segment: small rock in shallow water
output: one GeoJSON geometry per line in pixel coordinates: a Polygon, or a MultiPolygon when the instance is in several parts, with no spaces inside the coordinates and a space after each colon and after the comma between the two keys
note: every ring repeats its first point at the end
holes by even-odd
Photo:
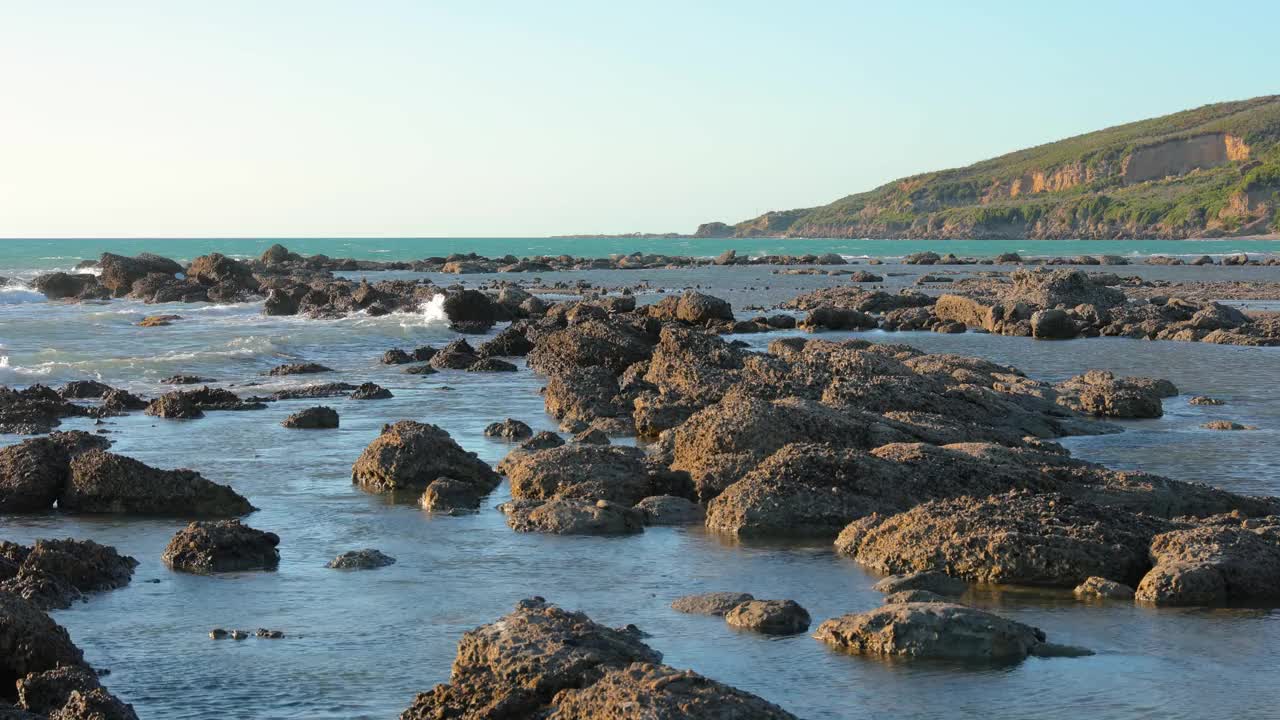
{"type": "Polygon", "coordinates": [[[365,400],[388,399],[392,398],[393,394],[388,390],[372,382],[365,382],[355,389],[348,398],[354,400],[365,400]]]}
{"type": "Polygon", "coordinates": [[[1134,598],[1134,589],[1126,585],[1097,576],[1093,576],[1088,578],[1074,589],[1074,595],[1081,598],[1099,598],[1129,600],[1134,598]]]}
{"type": "Polygon", "coordinates": [[[1226,402],[1220,399],[1207,396],[1195,396],[1188,401],[1190,405],[1207,406],[1217,406],[1224,405],[1226,402]]]}
{"type": "Polygon", "coordinates": [[[725,620],[729,625],[771,635],[789,635],[803,632],[808,629],[811,621],[809,613],[797,603],[791,600],[751,600],[739,604],[726,613],[725,620]]]}
{"type": "Polygon", "coordinates": [[[376,549],[370,548],[345,552],[332,560],[325,566],[332,569],[359,570],[373,569],[388,566],[396,562],[396,558],[387,555],[376,549]]]}
{"type": "Polygon", "coordinates": [[[712,592],[700,594],[689,595],[678,598],[671,603],[671,608],[681,613],[717,616],[723,616],[735,607],[742,603],[754,600],[753,596],[749,593],[727,592],[712,592]]]}
{"type": "Polygon", "coordinates": [[[1251,430],[1257,429],[1256,426],[1243,425],[1232,421],[1222,420],[1214,420],[1201,425],[1202,428],[1210,430],[1228,431],[1251,430]]]}
{"type": "Polygon", "coordinates": [[[229,632],[229,637],[234,640],[243,640],[248,638],[250,634],[246,631],[240,630],[233,630],[229,632]]]}
{"type": "Polygon", "coordinates": [[[228,636],[228,632],[224,629],[220,628],[215,628],[209,632],[209,638],[216,640],[224,639],[228,636]]]}
{"type": "Polygon", "coordinates": [[[484,435],[488,437],[495,437],[510,440],[516,440],[530,437],[532,434],[532,430],[526,423],[512,418],[508,418],[501,422],[496,422],[487,426],[484,431],[484,435]]]}
{"type": "Polygon", "coordinates": [[[294,429],[335,429],[339,427],[339,414],[331,408],[323,406],[319,406],[307,409],[291,415],[282,422],[283,427],[294,429]]]}
{"type": "Polygon", "coordinates": [[[282,639],[284,635],[283,631],[263,628],[259,628],[255,631],[255,635],[260,638],[267,639],[282,639]]]}
{"type": "Polygon", "coordinates": [[[951,601],[939,594],[928,590],[918,589],[904,590],[891,593],[885,596],[882,604],[888,605],[889,604],[913,602],[949,602],[951,601]]]}

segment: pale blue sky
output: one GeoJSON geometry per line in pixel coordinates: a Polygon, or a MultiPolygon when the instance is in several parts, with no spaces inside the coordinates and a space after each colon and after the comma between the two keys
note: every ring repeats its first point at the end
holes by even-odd
{"type": "Polygon", "coordinates": [[[0,2],[0,236],[350,235],[487,236],[584,232],[687,231],[706,220],[738,221],[768,210],[821,204],[906,174],[958,165],[1081,132],[1212,102],[1280,92],[1279,2],[1122,2],[645,2],[347,2],[307,1],[0,2]]]}

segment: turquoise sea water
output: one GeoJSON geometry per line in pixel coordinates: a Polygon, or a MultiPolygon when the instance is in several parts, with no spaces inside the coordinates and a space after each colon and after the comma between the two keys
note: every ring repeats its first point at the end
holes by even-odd
{"type": "Polygon", "coordinates": [[[1134,256],[1163,255],[1196,256],[1240,253],[1280,255],[1280,240],[1250,239],[1107,241],[1065,240],[909,240],[766,238],[711,239],[610,237],[606,238],[185,238],[117,239],[89,238],[0,240],[0,273],[65,268],[85,259],[95,259],[104,251],[130,255],[148,251],[184,261],[214,251],[233,256],[256,256],[277,241],[297,253],[389,261],[472,252],[491,257],[512,254],[517,256],[569,254],[584,257],[598,257],[635,252],[711,257],[731,248],[745,255],[835,253],[853,257],[897,257],[926,250],[972,257],[988,257],[1011,251],[1036,257],[1110,254],[1134,256]]]}

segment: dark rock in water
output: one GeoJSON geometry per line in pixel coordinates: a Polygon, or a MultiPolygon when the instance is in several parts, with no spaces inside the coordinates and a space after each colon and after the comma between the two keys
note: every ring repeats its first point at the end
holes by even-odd
{"type": "Polygon", "coordinates": [[[905,591],[918,590],[926,591],[942,596],[958,596],[964,594],[968,588],[968,584],[939,571],[917,571],[909,573],[889,576],[877,582],[873,589],[886,594],[892,594],[905,591]]]}
{"type": "Polygon", "coordinates": [[[157,273],[172,276],[184,272],[184,268],[173,260],[146,253],[131,258],[110,253],[103,253],[98,262],[100,273],[98,277],[99,283],[115,297],[122,297],[130,292],[134,283],[152,273],[157,273]]]}
{"type": "Polygon", "coordinates": [[[60,389],[58,394],[67,399],[81,399],[100,398],[107,393],[113,390],[110,386],[96,381],[88,380],[69,382],[60,389]]]}
{"type": "Polygon", "coordinates": [[[276,391],[271,394],[271,400],[315,399],[342,396],[364,387],[364,385],[358,387],[348,383],[337,382],[339,383],[325,383],[308,385],[296,388],[289,388],[276,391]]]}
{"type": "Polygon", "coordinates": [[[18,444],[0,448],[0,513],[15,513],[38,512],[50,509],[61,493],[69,475],[68,465],[69,457],[65,448],[47,438],[35,438],[18,444]]]}
{"type": "Polygon", "coordinates": [[[148,406],[149,402],[122,389],[110,389],[102,398],[104,410],[115,413],[144,409],[148,406]]]}
{"type": "Polygon", "coordinates": [[[1074,589],[1073,593],[1076,597],[1088,599],[1093,598],[1124,600],[1134,600],[1135,592],[1133,588],[1127,585],[1092,575],[1074,589]]]}
{"type": "Polygon", "coordinates": [[[687,477],[680,473],[672,473],[651,461],[642,450],[634,447],[575,443],[526,453],[514,453],[500,465],[510,480],[512,496],[517,499],[548,500],[553,498],[600,499],[611,500],[631,506],[648,496],[668,494],[692,497],[693,491],[687,477]]]}
{"type": "Polygon", "coordinates": [[[17,701],[16,683],[30,674],[53,670],[60,666],[87,668],[80,650],[72,642],[67,632],[36,606],[23,598],[7,592],[0,592],[0,647],[5,651],[0,653],[0,700],[17,701]]]}
{"type": "Polygon", "coordinates": [[[0,433],[35,435],[49,432],[60,423],[60,418],[89,415],[89,410],[66,400],[54,390],[42,385],[33,385],[19,392],[0,385],[0,433]]]}
{"type": "Polygon", "coordinates": [[[737,605],[725,614],[725,620],[731,626],[771,635],[789,635],[801,633],[808,629],[811,621],[809,613],[793,600],[750,600],[737,605]]]}
{"type": "MultiPolygon", "coordinates": [[[[259,628],[253,633],[256,637],[264,639],[283,639],[285,636],[284,631],[264,628],[259,628]]],[[[395,562],[393,558],[391,562],[395,562]]]]}
{"type": "Polygon", "coordinates": [[[814,636],[837,649],[848,653],[880,657],[928,658],[996,662],[1017,662],[1030,655],[1087,655],[1089,651],[1050,645],[1039,629],[983,611],[957,604],[930,602],[885,605],[865,613],[848,615],[824,621],[814,636]]]}
{"type": "Polygon", "coordinates": [[[450,329],[456,332],[467,334],[473,334],[477,335],[486,333],[493,325],[482,321],[458,321],[450,324],[450,329]]]}
{"type": "Polygon", "coordinates": [[[214,380],[194,375],[182,375],[181,374],[167,377],[160,380],[160,383],[165,384],[181,385],[196,384],[214,382],[214,380]]]}
{"type": "Polygon", "coordinates": [[[449,293],[444,302],[443,309],[452,326],[475,328],[483,327],[480,332],[492,326],[500,317],[500,312],[497,306],[485,293],[475,290],[464,290],[449,293]]]}
{"type": "Polygon", "coordinates": [[[222,628],[215,628],[209,632],[209,638],[216,640],[226,639],[229,635],[228,631],[222,628]]]}
{"type": "Polygon", "coordinates": [[[681,613],[717,616],[723,616],[736,607],[741,604],[755,599],[751,594],[731,592],[711,592],[701,594],[684,596],[677,599],[671,603],[671,608],[681,613]]]}
{"type": "Polygon", "coordinates": [[[1149,554],[1155,565],[1142,579],[1136,590],[1137,601],[1154,605],[1218,605],[1228,603],[1273,604],[1280,600],[1280,516],[1245,520],[1236,514],[1207,519],[1201,526],[1173,530],[1154,537],[1149,554]]]}
{"type": "Polygon", "coordinates": [[[574,535],[622,535],[643,532],[643,517],[640,512],[630,507],[605,500],[587,500],[556,498],[541,504],[517,504],[512,506],[507,514],[507,523],[514,531],[574,535]]]}
{"type": "Polygon", "coordinates": [[[453,515],[470,513],[478,511],[482,499],[491,491],[487,487],[446,477],[440,477],[428,484],[425,490],[419,499],[419,505],[425,510],[435,513],[453,515]]]}
{"type": "Polygon", "coordinates": [[[518,324],[513,324],[499,332],[495,337],[477,347],[477,355],[483,358],[501,356],[523,356],[528,354],[534,347],[518,324]]]}
{"type": "Polygon", "coordinates": [[[296,315],[300,310],[298,298],[291,293],[281,288],[270,288],[264,303],[264,314],[271,316],[287,316],[296,315]]]}
{"type": "Polygon", "coordinates": [[[162,556],[163,562],[173,570],[201,574],[258,570],[275,570],[279,562],[279,553],[276,548],[281,539],[273,533],[256,530],[235,520],[193,522],[176,534],[169,542],[162,556]]]}
{"type": "Polygon", "coordinates": [[[38,673],[29,673],[23,678],[17,681],[18,704],[26,711],[54,717],[69,719],[73,717],[89,720],[89,716],[70,716],[60,711],[70,702],[73,693],[86,693],[96,690],[101,690],[101,685],[96,674],[87,667],[73,665],[60,667],[38,673]]]}
{"type": "Polygon", "coordinates": [[[1030,322],[1033,337],[1040,339],[1070,339],[1078,336],[1080,331],[1077,325],[1066,312],[1060,309],[1052,308],[1038,311],[1032,314],[1030,322]]]}
{"type": "Polygon", "coordinates": [[[260,284],[247,265],[217,252],[196,258],[188,267],[186,273],[188,278],[206,286],[223,286],[232,291],[257,292],[260,284]]]}
{"type": "Polygon", "coordinates": [[[298,429],[335,429],[339,427],[339,414],[331,408],[323,406],[319,406],[306,409],[293,414],[286,418],[282,423],[283,427],[298,429]]]}
{"type": "Polygon", "coordinates": [[[1216,420],[1201,424],[1202,428],[1211,430],[1228,431],[1250,430],[1257,429],[1256,427],[1225,420],[1216,420]]]}
{"type": "MultiPolygon", "coordinates": [[[[980,583],[1033,585],[1072,588],[1094,575],[1135,583],[1149,567],[1148,550],[1152,537],[1172,527],[1169,521],[1075,500],[1062,495],[1013,492],[980,500],[968,497],[932,501],[890,517],[871,516],[854,522],[837,538],[837,549],[856,558],[863,565],[883,572],[944,571],[952,577],[980,583]]],[[[948,594],[943,585],[919,584],[895,584],[891,590],[918,588],[948,594]]]]}
{"type": "Polygon", "coordinates": [[[49,300],[68,299],[82,300],[106,298],[111,296],[111,291],[101,286],[97,276],[90,274],[75,274],[60,272],[38,275],[32,282],[32,287],[46,296],[49,300]]]}
{"type": "MultiPolygon", "coordinates": [[[[412,354],[412,360],[415,362],[429,362],[439,350],[430,346],[422,346],[415,349],[412,354]]],[[[465,340],[461,342],[465,345],[465,340]]]]}
{"type": "Polygon", "coordinates": [[[84,594],[109,590],[127,585],[138,563],[133,557],[119,555],[114,548],[86,540],[38,540],[30,548],[0,541],[0,560],[6,560],[16,568],[10,578],[0,568],[0,591],[13,593],[27,599],[42,609],[67,608],[84,594]]]}
{"type": "Polygon", "coordinates": [[[408,367],[403,371],[407,374],[424,375],[436,374],[438,371],[428,363],[417,365],[413,365],[408,367]]]}
{"type": "Polygon", "coordinates": [[[1194,396],[1188,401],[1190,405],[1209,406],[1218,406],[1226,404],[1223,400],[1206,396],[1194,396]]]}
{"type": "Polygon", "coordinates": [[[385,352],[381,359],[382,364],[392,365],[407,364],[413,362],[414,358],[410,354],[403,350],[397,348],[385,352]]]}
{"type": "Polygon", "coordinates": [[[582,369],[602,368],[616,376],[633,364],[647,359],[652,352],[653,344],[651,338],[635,326],[612,321],[588,320],[540,337],[528,357],[529,368],[553,376],[575,373],[582,369]]]}
{"type": "Polygon", "coordinates": [[[811,310],[805,318],[799,323],[799,327],[810,330],[851,330],[869,329],[877,327],[877,321],[874,317],[854,309],[823,306],[811,310]]]}
{"type": "Polygon", "coordinates": [[[685,498],[668,495],[646,497],[636,504],[635,508],[644,514],[646,524],[651,526],[674,525],[692,525],[701,524],[705,518],[705,510],[701,505],[685,498]]]}
{"type": "Polygon", "coordinates": [[[508,418],[501,422],[496,422],[487,426],[484,431],[484,435],[488,437],[496,437],[508,440],[517,440],[533,436],[532,429],[524,422],[512,418],[508,418]]]}
{"type": "Polygon", "coordinates": [[[423,489],[436,478],[447,477],[472,484],[490,491],[500,483],[500,478],[488,464],[478,459],[475,454],[465,451],[442,429],[433,425],[405,420],[383,426],[381,435],[367,446],[355,463],[352,472],[353,482],[366,491],[385,492],[402,489],[423,489]]]}
{"type": "Polygon", "coordinates": [[[75,690],[71,691],[66,704],[49,715],[49,720],[139,720],[131,705],[125,703],[109,693],[105,689],[99,688],[87,691],[75,690]]]}
{"type": "Polygon", "coordinates": [[[325,566],[332,569],[357,570],[368,570],[388,566],[395,563],[396,559],[387,555],[376,549],[362,549],[342,553],[325,566]]]}
{"type": "Polygon", "coordinates": [[[301,257],[294,253],[289,252],[283,245],[277,243],[268,248],[260,257],[260,262],[269,265],[301,260],[301,257]]]}
{"type": "Polygon", "coordinates": [[[609,445],[610,441],[607,435],[601,430],[594,428],[589,428],[580,432],[574,436],[573,441],[577,443],[600,445],[609,445]]]}
{"type": "Polygon", "coordinates": [[[198,389],[173,391],[165,394],[150,403],[145,410],[145,414],[163,418],[180,419],[193,419],[203,417],[205,411],[239,411],[263,409],[267,406],[256,399],[244,400],[229,390],[205,386],[198,389]]]}
{"type": "Polygon", "coordinates": [[[468,372],[514,372],[518,369],[516,365],[499,359],[490,357],[481,359],[467,367],[468,372]]]}
{"type": "Polygon", "coordinates": [[[145,414],[168,419],[196,419],[204,417],[204,413],[190,397],[180,392],[173,392],[161,396],[150,403],[145,410],[145,414]]]}
{"type": "Polygon", "coordinates": [[[162,470],[148,466],[134,459],[98,450],[91,450],[71,459],[70,476],[65,490],[59,499],[59,507],[65,512],[138,514],[197,517],[228,517],[246,514],[254,509],[247,500],[228,486],[217,484],[205,479],[197,472],[188,469],[162,470]]]}
{"type": "Polygon", "coordinates": [[[631,717],[637,708],[644,708],[645,717],[657,720],[722,720],[726,718],[749,718],[763,720],[794,720],[795,716],[779,707],[758,697],[702,676],[690,670],[680,670],[664,665],[636,663],[622,669],[612,669],[604,673],[600,680],[585,689],[568,689],[556,697],[556,711],[552,717],[562,720],[594,720],[598,718],[631,717]]]}
{"type": "Polygon", "coordinates": [[[280,376],[302,374],[311,374],[327,372],[332,372],[332,369],[317,363],[307,362],[280,365],[270,370],[267,374],[271,376],[280,376]]]}
{"type": "Polygon", "coordinates": [[[932,591],[920,589],[912,589],[910,590],[902,590],[890,593],[885,596],[883,600],[883,604],[893,604],[913,602],[951,602],[951,600],[944,596],[932,591]]]}
{"type": "Polygon", "coordinates": [[[649,316],[663,320],[673,320],[695,325],[703,325],[716,321],[728,321],[732,322],[734,318],[730,304],[726,301],[694,290],[689,290],[678,296],[669,296],[647,308],[649,316]]]}
{"type": "Polygon", "coordinates": [[[1092,370],[1082,375],[1074,377],[1057,385],[1058,403],[1077,411],[1101,417],[1128,418],[1155,418],[1163,415],[1161,399],[1178,395],[1178,389],[1167,381],[1144,378],[1116,378],[1111,372],[1092,370]]]}
{"type": "Polygon", "coordinates": [[[564,440],[556,433],[549,431],[541,431],[519,445],[519,449],[523,451],[531,451],[554,448],[562,446],[566,444],[564,440]]]}
{"type": "Polygon", "coordinates": [[[461,338],[449,343],[431,356],[429,361],[431,366],[438,369],[450,369],[465,370],[480,360],[474,349],[465,339],[461,338]]]}
{"type": "Polygon", "coordinates": [[[362,384],[353,391],[349,397],[353,400],[366,400],[389,399],[394,395],[388,390],[372,382],[367,382],[362,384]]]}
{"type": "Polygon", "coordinates": [[[521,601],[513,612],[491,624],[466,633],[460,641],[450,681],[418,696],[400,720],[495,717],[494,708],[501,708],[503,718],[545,717],[560,720],[588,720],[637,717],[638,708],[651,720],[794,720],[794,716],[759,698],[693,673],[658,664],[662,655],[641,642],[642,633],[632,629],[617,630],[597,624],[584,614],[565,611],[537,597],[521,601]]]}

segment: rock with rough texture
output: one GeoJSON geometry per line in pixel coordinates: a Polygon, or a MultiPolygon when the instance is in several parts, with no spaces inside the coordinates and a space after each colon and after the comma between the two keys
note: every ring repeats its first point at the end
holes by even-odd
{"type": "Polygon", "coordinates": [[[339,555],[325,566],[330,569],[353,570],[369,570],[388,566],[396,563],[396,558],[387,555],[376,549],[360,549],[346,552],[339,555]]]}
{"type": "Polygon", "coordinates": [[[1153,536],[1172,527],[1168,521],[1078,501],[1062,495],[1014,492],[979,500],[967,497],[932,501],[891,517],[874,515],[854,522],[836,540],[837,551],[850,555],[865,566],[883,572],[939,571],[956,578],[979,583],[1036,585],[1072,588],[1092,576],[1115,578],[1124,582],[1136,582],[1149,568],[1147,549],[1153,536]]]}
{"type": "Polygon", "coordinates": [[[548,375],[566,374],[581,368],[602,367],[616,376],[635,363],[646,359],[652,351],[653,341],[634,325],[610,320],[587,320],[550,333],[538,339],[528,357],[529,368],[548,375]]]}
{"type": "Polygon", "coordinates": [[[390,391],[372,382],[365,382],[352,391],[349,398],[353,400],[368,400],[389,399],[395,396],[390,391]]]}
{"type": "Polygon", "coordinates": [[[500,478],[488,464],[478,459],[475,454],[465,451],[442,429],[437,426],[403,419],[393,424],[384,425],[380,436],[368,445],[352,467],[353,482],[368,492],[387,492],[403,489],[423,489],[434,480],[443,476],[470,483],[489,492],[500,483],[500,478]]]}
{"type": "Polygon", "coordinates": [[[1091,576],[1074,588],[1073,593],[1076,597],[1084,599],[1101,599],[1134,600],[1135,592],[1133,588],[1127,585],[1096,576],[1091,576]]]}
{"type": "Polygon", "coordinates": [[[671,608],[681,613],[717,616],[723,616],[740,604],[756,599],[750,593],[725,592],[710,592],[679,597],[671,603],[671,608]]]}
{"type": "Polygon", "coordinates": [[[139,720],[131,705],[125,703],[109,693],[105,689],[99,688],[87,691],[73,690],[70,694],[65,705],[49,714],[49,720],[139,720]]]}
{"type": "Polygon", "coordinates": [[[1251,430],[1256,429],[1256,427],[1225,420],[1216,420],[1202,424],[1201,427],[1205,429],[1223,431],[1230,431],[1251,430]]]}
{"type": "Polygon", "coordinates": [[[1091,654],[1086,651],[1069,652],[1068,648],[1049,645],[1039,629],[980,610],[956,604],[929,602],[885,605],[864,613],[847,615],[825,621],[818,628],[814,637],[846,653],[890,658],[895,657],[1001,662],[1017,662],[1030,655],[1091,654]]]}
{"type": "Polygon", "coordinates": [[[553,498],[600,499],[623,503],[630,506],[649,496],[658,494],[693,495],[686,479],[677,473],[666,472],[650,461],[642,450],[634,447],[575,443],[553,448],[514,455],[501,465],[510,480],[512,496],[517,499],[548,500],[553,498]]]}
{"type": "Polygon", "coordinates": [[[941,596],[960,596],[967,590],[967,583],[952,577],[942,572],[930,571],[918,571],[910,573],[889,576],[877,582],[873,589],[879,592],[890,594],[916,590],[926,591],[941,596]]]}
{"type": "Polygon", "coordinates": [[[1156,536],[1151,543],[1150,555],[1154,565],[1137,586],[1136,597],[1140,602],[1155,605],[1217,605],[1227,603],[1258,603],[1273,604],[1280,601],[1280,517],[1275,516],[1245,521],[1235,515],[1211,520],[1200,526],[1175,530],[1156,536]]]}
{"type": "Polygon", "coordinates": [[[508,417],[505,421],[489,424],[484,431],[484,435],[488,437],[494,437],[512,441],[528,438],[533,435],[532,429],[524,422],[508,417]]]}
{"type": "Polygon", "coordinates": [[[119,555],[114,548],[90,541],[38,539],[30,548],[0,541],[0,565],[8,562],[13,566],[12,577],[0,567],[0,590],[19,595],[43,609],[66,608],[85,594],[119,588],[128,584],[138,563],[133,557],[119,555]]]}
{"type": "Polygon", "coordinates": [[[604,718],[642,718],[649,720],[793,720],[795,716],[779,707],[758,697],[702,676],[690,670],[678,670],[669,666],[646,663],[636,663],[626,668],[611,669],[598,681],[586,688],[565,690],[555,697],[555,710],[547,720],[598,720],[604,718]]]}
{"type": "Polygon", "coordinates": [[[483,292],[468,289],[449,293],[444,301],[443,309],[450,323],[454,325],[474,325],[482,331],[493,325],[500,317],[500,311],[494,302],[483,292]]]}
{"type": "Polygon", "coordinates": [[[317,363],[309,362],[300,362],[281,365],[271,369],[267,374],[271,376],[282,376],[302,374],[312,374],[328,372],[332,372],[331,368],[317,363]]]}
{"type": "Polygon", "coordinates": [[[164,550],[162,561],[173,570],[201,574],[258,570],[275,570],[279,562],[279,553],[276,548],[281,539],[275,534],[254,529],[236,520],[195,521],[174,535],[164,550]]]}
{"type": "Polygon", "coordinates": [[[50,509],[61,493],[69,475],[69,458],[66,450],[57,443],[47,438],[35,438],[0,449],[0,513],[22,513],[43,511],[50,509]]]}
{"type": "Polygon", "coordinates": [[[646,497],[634,506],[644,515],[646,524],[651,526],[686,525],[701,524],[705,518],[705,510],[701,505],[686,498],[668,495],[646,497]]]}
{"type": "Polygon", "coordinates": [[[928,590],[916,589],[903,590],[886,594],[883,600],[883,605],[913,602],[951,602],[952,600],[945,596],[928,590]]]}
{"type": "Polygon", "coordinates": [[[36,606],[23,598],[7,592],[0,592],[0,700],[17,700],[16,682],[31,673],[41,673],[61,666],[86,667],[81,651],[72,642],[67,632],[36,606]]]}
{"type": "Polygon", "coordinates": [[[535,532],[566,535],[623,535],[643,532],[643,517],[640,512],[630,507],[605,500],[596,501],[560,498],[555,498],[544,503],[533,505],[514,503],[507,515],[507,524],[518,532],[535,532]]]}
{"type": "Polygon", "coordinates": [[[731,626],[771,635],[790,635],[807,631],[811,621],[809,613],[797,603],[791,600],[749,600],[737,605],[725,614],[725,620],[731,626]]]}
{"type": "Polygon", "coordinates": [[[562,690],[588,688],[609,670],[625,668],[636,662],[659,663],[662,655],[648,647],[636,635],[597,624],[583,613],[566,611],[538,597],[521,601],[513,612],[494,622],[463,634],[448,682],[419,695],[401,716],[401,720],[436,720],[442,718],[469,720],[542,717],[554,710],[554,699],[562,690]]]}
{"type": "Polygon", "coordinates": [[[1082,375],[1074,377],[1057,385],[1058,403],[1076,411],[1101,417],[1128,418],[1155,418],[1163,415],[1161,399],[1177,395],[1177,388],[1167,381],[1144,378],[1117,378],[1110,372],[1092,370],[1082,375]]]}
{"type": "Polygon", "coordinates": [[[228,486],[211,482],[195,471],[187,469],[163,470],[151,467],[134,459],[98,450],[90,450],[71,459],[69,481],[59,501],[59,508],[67,512],[94,513],[111,513],[200,517],[229,517],[247,514],[254,509],[245,498],[228,486]]]}
{"type": "Polygon", "coordinates": [[[485,487],[447,477],[441,477],[429,483],[419,499],[419,506],[430,512],[451,515],[458,515],[476,512],[479,508],[481,501],[489,492],[485,487]]]}
{"type": "Polygon", "coordinates": [[[1053,308],[1034,312],[1030,320],[1031,324],[1032,336],[1038,339],[1070,339],[1078,336],[1080,331],[1078,326],[1064,310],[1053,308]]]}
{"type": "Polygon", "coordinates": [[[468,372],[515,372],[519,369],[512,363],[493,357],[489,357],[480,359],[466,368],[468,372]]]}
{"type": "MultiPolygon", "coordinates": [[[[85,666],[63,666],[37,673],[30,673],[16,682],[18,705],[28,712],[48,715],[65,707],[74,692],[84,693],[101,689],[101,684],[93,671],[85,666]]],[[[0,711],[0,718],[6,717],[0,711]]]]}
{"type": "Polygon", "coordinates": [[[317,406],[294,413],[287,417],[282,423],[283,427],[295,429],[335,429],[339,427],[339,414],[331,408],[324,406],[317,406]]]}

